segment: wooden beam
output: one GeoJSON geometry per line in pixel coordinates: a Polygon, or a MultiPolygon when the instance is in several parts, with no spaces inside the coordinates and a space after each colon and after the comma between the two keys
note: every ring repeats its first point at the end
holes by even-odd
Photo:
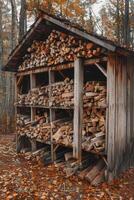
{"type": "Polygon", "coordinates": [[[106,78],[107,76],[107,72],[104,68],[104,67],[97,63],[95,63],[95,64],[100,71],[105,75],[106,78]]]}
{"type": "MultiPolygon", "coordinates": [[[[15,120],[16,118],[15,122],[15,126],[16,138],[16,152],[19,153],[20,151],[20,145],[19,136],[17,130],[17,107],[15,107],[15,120]]],[[[18,86],[17,88],[17,76],[15,76],[15,102],[17,102],[18,86]]]]}
{"type": "MultiPolygon", "coordinates": [[[[32,69],[26,69],[25,71],[21,71],[17,73],[17,76],[27,75],[32,73],[34,74],[44,72],[48,72],[49,70],[54,71],[61,71],[65,69],[74,68],[74,63],[72,62],[68,62],[70,63],[65,63],[53,66],[48,66],[36,67],[32,69]]],[[[107,57],[104,57],[100,58],[92,58],[84,60],[84,64],[83,62],[84,66],[86,66],[91,65],[97,63],[105,62],[107,61],[107,57]]]]}
{"type": "Polygon", "coordinates": [[[30,74],[30,89],[32,89],[36,87],[36,79],[35,74],[31,73],[33,74],[30,74]]]}
{"type": "Polygon", "coordinates": [[[81,145],[82,133],[82,125],[83,107],[83,83],[84,69],[82,61],[80,58],[76,60],[74,64],[74,119],[73,123],[74,131],[73,150],[73,156],[81,162],[81,156],[82,149],[81,145]]]}
{"type": "MultiPolygon", "coordinates": [[[[53,162],[55,159],[54,147],[53,140],[53,130],[52,129],[53,125],[53,121],[56,119],[55,114],[55,110],[51,108],[50,109],[50,116],[51,130],[51,158],[53,162]]],[[[52,85],[55,81],[55,75],[53,71],[49,70],[49,85],[50,87],[49,98],[51,98],[51,92],[52,94],[51,90],[51,87],[52,85]]]]}
{"type": "MultiPolygon", "coordinates": [[[[30,88],[31,90],[36,87],[36,79],[35,74],[30,74],[30,88]]],[[[31,121],[34,121],[35,119],[36,112],[36,108],[32,107],[31,108],[31,121]]]]}
{"type": "Polygon", "coordinates": [[[23,75],[19,77],[17,83],[17,87],[18,87],[23,79],[23,75]]]}

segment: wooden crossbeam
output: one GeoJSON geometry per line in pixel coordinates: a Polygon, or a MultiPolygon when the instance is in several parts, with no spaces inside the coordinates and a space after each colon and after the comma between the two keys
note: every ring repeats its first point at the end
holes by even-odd
{"type": "Polygon", "coordinates": [[[103,68],[100,64],[96,63],[95,64],[100,71],[105,75],[106,78],[107,76],[107,72],[104,68],[104,66],[103,68]]]}
{"type": "Polygon", "coordinates": [[[18,87],[23,79],[23,75],[22,75],[18,78],[17,83],[17,87],[18,87]]]}

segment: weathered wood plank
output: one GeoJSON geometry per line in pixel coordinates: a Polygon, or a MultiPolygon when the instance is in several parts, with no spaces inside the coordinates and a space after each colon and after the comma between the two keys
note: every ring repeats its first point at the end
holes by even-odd
{"type": "MultiPolygon", "coordinates": [[[[53,136],[52,125],[54,124],[52,124],[55,119],[56,119],[55,113],[55,109],[50,108],[50,116],[51,130],[51,158],[53,162],[55,159],[54,147],[53,140],[53,136]]],[[[51,98],[52,91],[51,86],[55,81],[55,75],[53,71],[49,70],[49,83],[50,87],[49,98],[51,98]]]]}
{"type": "MultiPolygon", "coordinates": [[[[19,72],[15,75],[20,76],[22,76],[30,74],[34,73],[33,74],[44,72],[51,70],[52,71],[61,71],[65,69],[74,68],[74,64],[73,62],[69,62],[69,63],[60,64],[55,66],[48,66],[50,67],[45,66],[41,67],[37,67],[30,69],[19,72]]],[[[84,66],[92,65],[96,63],[106,62],[107,61],[107,57],[103,57],[101,58],[93,58],[84,60],[84,66]]]]}
{"type": "MultiPolygon", "coordinates": [[[[32,89],[36,87],[36,79],[35,74],[30,74],[30,89],[32,89]]],[[[31,121],[34,121],[35,119],[36,112],[36,108],[32,107],[31,108],[31,121]]]]}
{"type": "Polygon", "coordinates": [[[73,150],[73,156],[79,160],[80,162],[81,160],[81,147],[82,129],[82,124],[83,106],[83,84],[84,68],[81,59],[77,59],[74,64],[75,68],[74,69],[74,120],[73,124],[74,122],[73,128],[74,126],[74,133],[73,150]]]}
{"type": "Polygon", "coordinates": [[[108,124],[107,128],[108,136],[108,144],[107,148],[108,156],[108,180],[112,179],[117,176],[124,170],[129,168],[129,164],[130,156],[129,151],[130,139],[130,130],[133,126],[131,122],[130,124],[131,118],[131,113],[130,115],[132,109],[130,109],[131,101],[132,97],[130,91],[130,85],[132,84],[130,78],[131,69],[128,69],[126,57],[122,57],[118,55],[111,55],[109,56],[108,65],[108,98],[109,103],[108,112],[108,124]]]}
{"type": "Polygon", "coordinates": [[[115,165],[115,157],[114,159],[115,153],[115,145],[114,141],[115,135],[115,130],[116,118],[115,114],[116,110],[115,103],[115,97],[116,93],[115,86],[116,82],[115,81],[115,69],[114,56],[110,55],[108,59],[107,70],[107,86],[108,104],[108,115],[107,126],[108,142],[107,146],[108,162],[108,178],[109,180],[113,178],[115,165]]]}
{"type": "Polygon", "coordinates": [[[129,161],[128,165],[131,167],[133,167],[134,165],[134,125],[133,127],[134,121],[134,90],[134,59],[133,57],[128,57],[127,60],[127,152],[129,156],[128,161],[129,161]]]}

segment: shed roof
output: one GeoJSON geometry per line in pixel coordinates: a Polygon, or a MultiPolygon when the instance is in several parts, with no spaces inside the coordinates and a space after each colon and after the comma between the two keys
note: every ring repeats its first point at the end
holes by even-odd
{"type": "Polygon", "coordinates": [[[17,46],[16,47],[11,53],[9,56],[7,64],[3,67],[4,72],[5,71],[17,71],[16,69],[22,61],[22,59],[26,52],[28,47],[31,45],[34,40],[42,40],[46,39],[52,30],[52,29],[56,29],[60,31],[66,32],[67,34],[71,34],[81,38],[85,40],[90,41],[97,45],[101,46],[109,51],[118,53],[122,55],[125,55],[134,54],[134,52],[118,45],[111,41],[101,36],[99,36],[95,34],[88,33],[83,29],[77,26],[69,21],[65,19],[54,16],[47,13],[41,10],[41,14],[33,24],[29,30],[24,36],[17,46]]]}

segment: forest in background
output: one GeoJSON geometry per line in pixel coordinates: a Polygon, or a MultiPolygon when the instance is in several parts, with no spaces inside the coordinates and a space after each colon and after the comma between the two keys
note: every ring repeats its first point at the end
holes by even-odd
{"type": "Polygon", "coordinates": [[[73,22],[77,23],[89,32],[96,33],[116,42],[121,45],[133,49],[134,47],[134,0],[107,0],[103,1],[99,0],[4,0],[0,0],[0,66],[5,64],[9,55],[14,48],[22,38],[23,36],[39,14],[40,9],[57,16],[66,18],[73,22]]]}

